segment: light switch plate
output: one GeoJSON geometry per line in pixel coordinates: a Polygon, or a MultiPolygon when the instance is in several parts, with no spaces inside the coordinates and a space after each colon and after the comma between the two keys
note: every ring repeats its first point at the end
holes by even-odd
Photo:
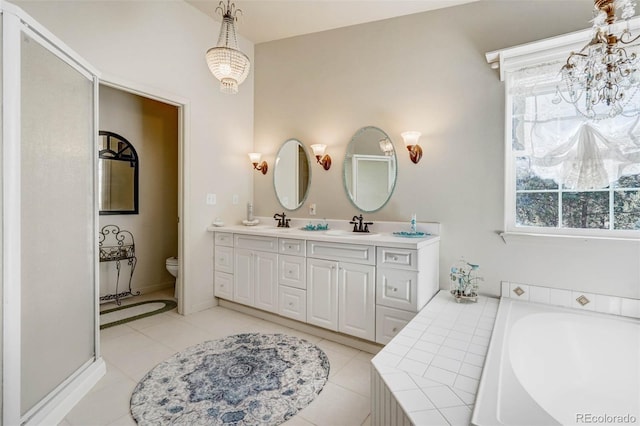
{"type": "Polygon", "coordinates": [[[210,193],[209,192],[206,196],[206,204],[209,205],[215,205],[217,201],[216,200],[216,194],[210,193]]]}

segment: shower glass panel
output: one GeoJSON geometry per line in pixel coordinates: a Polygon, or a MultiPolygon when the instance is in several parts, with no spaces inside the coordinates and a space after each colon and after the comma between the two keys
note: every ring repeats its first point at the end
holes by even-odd
{"type": "MultiPolygon", "coordinates": [[[[3,99],[3,14],[0,14],[0,99],[3,99]]],[[[0,225],[0,301],[4,301],[3,294],[3,248],[3,240],[2,228],[0,225]]],[[[0,365],[4,364],[3,363],[3,323],[4,314],[3,309],[3,303],[0,303],[0,365]]],[[[2,190],[3,186],[2,159],[2,153],[0,149],[0,221],[2,221],[3,201],[3,195],[2,190]]],[[[2,123],[3,115],[3,103],[0,101],[0,147],[3,147],[3,121],[2,123]]],[[[3,399],[2,394],[3,390],[0,388],[0,413],[2,413],[2,405],[3,399]]],[[[0,383],[4,382],[3,381],[2,369],[0,367],[0,383]]]]}
{"type": "Polygon", "coordinates": [[[96,300],[94,281],[96,240],[94,186],[95,142],[94,111],[94,83],[91,76],[70,65],[43,45],[38,38],[24,30],[21,35],[21,263],[21,414],[23,418],[53,391],[95,358],[95,314],[96,300]]]}

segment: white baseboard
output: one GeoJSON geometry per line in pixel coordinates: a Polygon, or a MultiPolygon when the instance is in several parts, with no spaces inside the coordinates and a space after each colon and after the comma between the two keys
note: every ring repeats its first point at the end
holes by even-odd
{"type": "Polygon", "coordinates": [[[62,389],[52,398],[27,420],[24,424],[28,426],[33,425],[58,425],[71,410],[93,387],[106,373],[106,364],[101,357],[97,359],[62,389]]]}

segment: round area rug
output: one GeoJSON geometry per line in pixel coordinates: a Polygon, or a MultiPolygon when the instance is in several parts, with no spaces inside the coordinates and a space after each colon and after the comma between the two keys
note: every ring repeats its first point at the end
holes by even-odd
{"type": "Polygon", "coordinates": [[[138,383],[131,396],[131,414],[138,423],[144,425],[178,424],[183,425],[277,425],[283,423],[307,405],[320,393],[328,378],[330,365],[327,356],[321,349],[305,340],[282,334],[269,334],[251,333],[228,336],[222,339],[204,342],[181,351],[155,367],[138,383]]]}

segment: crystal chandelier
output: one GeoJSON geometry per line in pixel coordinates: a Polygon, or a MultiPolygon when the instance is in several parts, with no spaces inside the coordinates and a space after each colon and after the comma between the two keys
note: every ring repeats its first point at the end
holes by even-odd
{"type": "Polygon", "coordinates": [[[235,27],[235,23],[238,14],[243,12],[239,9],[235,9],[235,4],[227,0],[227,5],[221,0],[215,12],[221,11],[222,17],[222,22],[219,37],[216,47],[210,48],[206,53],[206,60],[210,70],[213,74],[221,83],[220,88],[223,93],[234,94],[238,93],[238,86],[245,80],[248,75],[250,67],[250,62],[248,57],[238,49],[235,27]]]}
{"type": "MultiPolygon", "coordinates": [[[[617,19],[616,12],[626,21],[635,15],[635,0],[594,0],[593,39],[578,52],[572,52],[561,70],[562,81],[557,93],[566,101],[574,104],[578,112],[589,119],[601,119],[619,115],[638,90],[638,75],[637,71],[638,59],[636,53],[627,53],[624,46],[635,42],[640,36],[633,38],[627,26],[619,35],[614,34],[614,25],[617,19]]],[[[636,115],[639,109],[635,109],[631,114],[636,115]]]]}

